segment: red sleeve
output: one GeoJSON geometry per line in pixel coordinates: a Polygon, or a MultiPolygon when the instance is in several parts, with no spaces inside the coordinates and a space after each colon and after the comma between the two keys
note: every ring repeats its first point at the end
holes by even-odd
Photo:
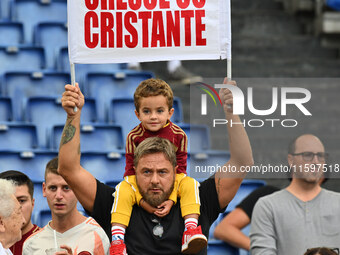
{"type": "Polygon", "coordinates": [[[135,147],[133,139],[131,133],[129,133],[127,137],[126,144],[126,154],[125,152],[126,163],[124,176],[135,175],[134,165],[133,160],[134,162],[134,147],[135,147]]]}
{"type": "Polygon", "coordinates": [[[177,173],[182,173],[187,174],[186,170],[187,166],[187,153],[185,152],[181,152],[177,151],[176,156],[178,168],[177,169],[177,173]]]}
{"type": "Polygon", "coordinates": [[[183,131],[183,134],[182,139],[180,139],[178,148],[176,154],[177,165],[178,165],[177,173],[183,173],[187,174],[186,170],[187,168],[187,137],[185,133],[183,131]]]}
{"type": "Polygon", "coordinates": [[[124,177],[127,176],[131,175],[135,175],[135,171],[133,167],[134,167],[133,161],[134,159],[134,153],[126,153],[125,155],[126,159],[126,163],[124,177]]]}

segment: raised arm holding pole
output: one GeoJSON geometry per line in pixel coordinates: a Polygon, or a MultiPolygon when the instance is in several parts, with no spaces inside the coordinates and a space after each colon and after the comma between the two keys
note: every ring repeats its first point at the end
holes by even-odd
{"type": "Polygon", "coordinates": [[[96,179],[80,165],[80,121],[82,106],[83,108],[85,102],[84,97],[79,88],[79,84],[75,83],[75,87],[69,84],[65,86],[65,91],[62,98],[62,105],[67,114],[66,124],[65,124],[60,143],[59,152],[59,166],[58,171],[65,179],[72,189],[79,201],[87,211],[91,212],[92,210],[96,192],[96,179]]]}
{"type": "MultiPolygon", "coordinates": [[[[227,125],[228,131],[229,149],[231,157],[229,161],[224,165],[225,169],[230,169],[225,172],[221,171],[216,173],[215,177],[216,187],[221,208],[223,208],[228,205],[235,195],[246,174],[241,172],[241,168],[253,164],[253,160],[251,147],[249,139],[244,127],[238,115],[233,115],[233,96],[230,90],[221,87],[219,94],[222,101],[226,120],[228,121],[227,125]]],[[[237,86],[235,81],[228,81],[228,77],[224,79],[224,84],[237,86]]]]}

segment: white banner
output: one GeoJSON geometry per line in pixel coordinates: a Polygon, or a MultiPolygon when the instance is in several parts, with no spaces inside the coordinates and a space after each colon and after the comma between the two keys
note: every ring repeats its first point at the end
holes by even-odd
{"type": "Polygon", "coordinates": [[[118,63],[172,60],[215,59],[231,59],[231,33],[230,0],[107,0],[68,0],[68,31],[69,55],[71,63],[118,63]]]}

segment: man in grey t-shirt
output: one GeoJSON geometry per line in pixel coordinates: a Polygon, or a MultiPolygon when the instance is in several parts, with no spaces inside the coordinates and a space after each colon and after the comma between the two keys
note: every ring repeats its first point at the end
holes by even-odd
{"type": "Polygon", "coordinates": [[[338,193],[326,190],[320,187],[320,179],[323,175],[322,169],[325,163],[327,154],[321,141],[317,137],[307,134],[299,137],[294,140],[289,147],[288,156],[288,162],[292,169],[292,180],[290,184],[287,188],[260,199],[255,206],[252,219],[250,235],[251,243],[251,255],[280,255],[303,254],[309,248],[320,246],[335,248],[340,246],[340,194],[338,193]]]}

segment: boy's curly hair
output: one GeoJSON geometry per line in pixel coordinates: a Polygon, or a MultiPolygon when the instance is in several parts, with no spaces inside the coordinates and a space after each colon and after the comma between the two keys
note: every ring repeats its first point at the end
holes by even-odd
{"type": "Polygon", "coordinates": [[[136,89],[136,90],[134,94],[134,102],[136,111],[139,112],[141,98],[145,98],[146,97],[162,95],[166,98],[168,107],[169,107],[169,111],[173,106],[173,92],[170,86],[164,81],[160,79],[156,79],[153,78],[142,81],[136,89]]]}

